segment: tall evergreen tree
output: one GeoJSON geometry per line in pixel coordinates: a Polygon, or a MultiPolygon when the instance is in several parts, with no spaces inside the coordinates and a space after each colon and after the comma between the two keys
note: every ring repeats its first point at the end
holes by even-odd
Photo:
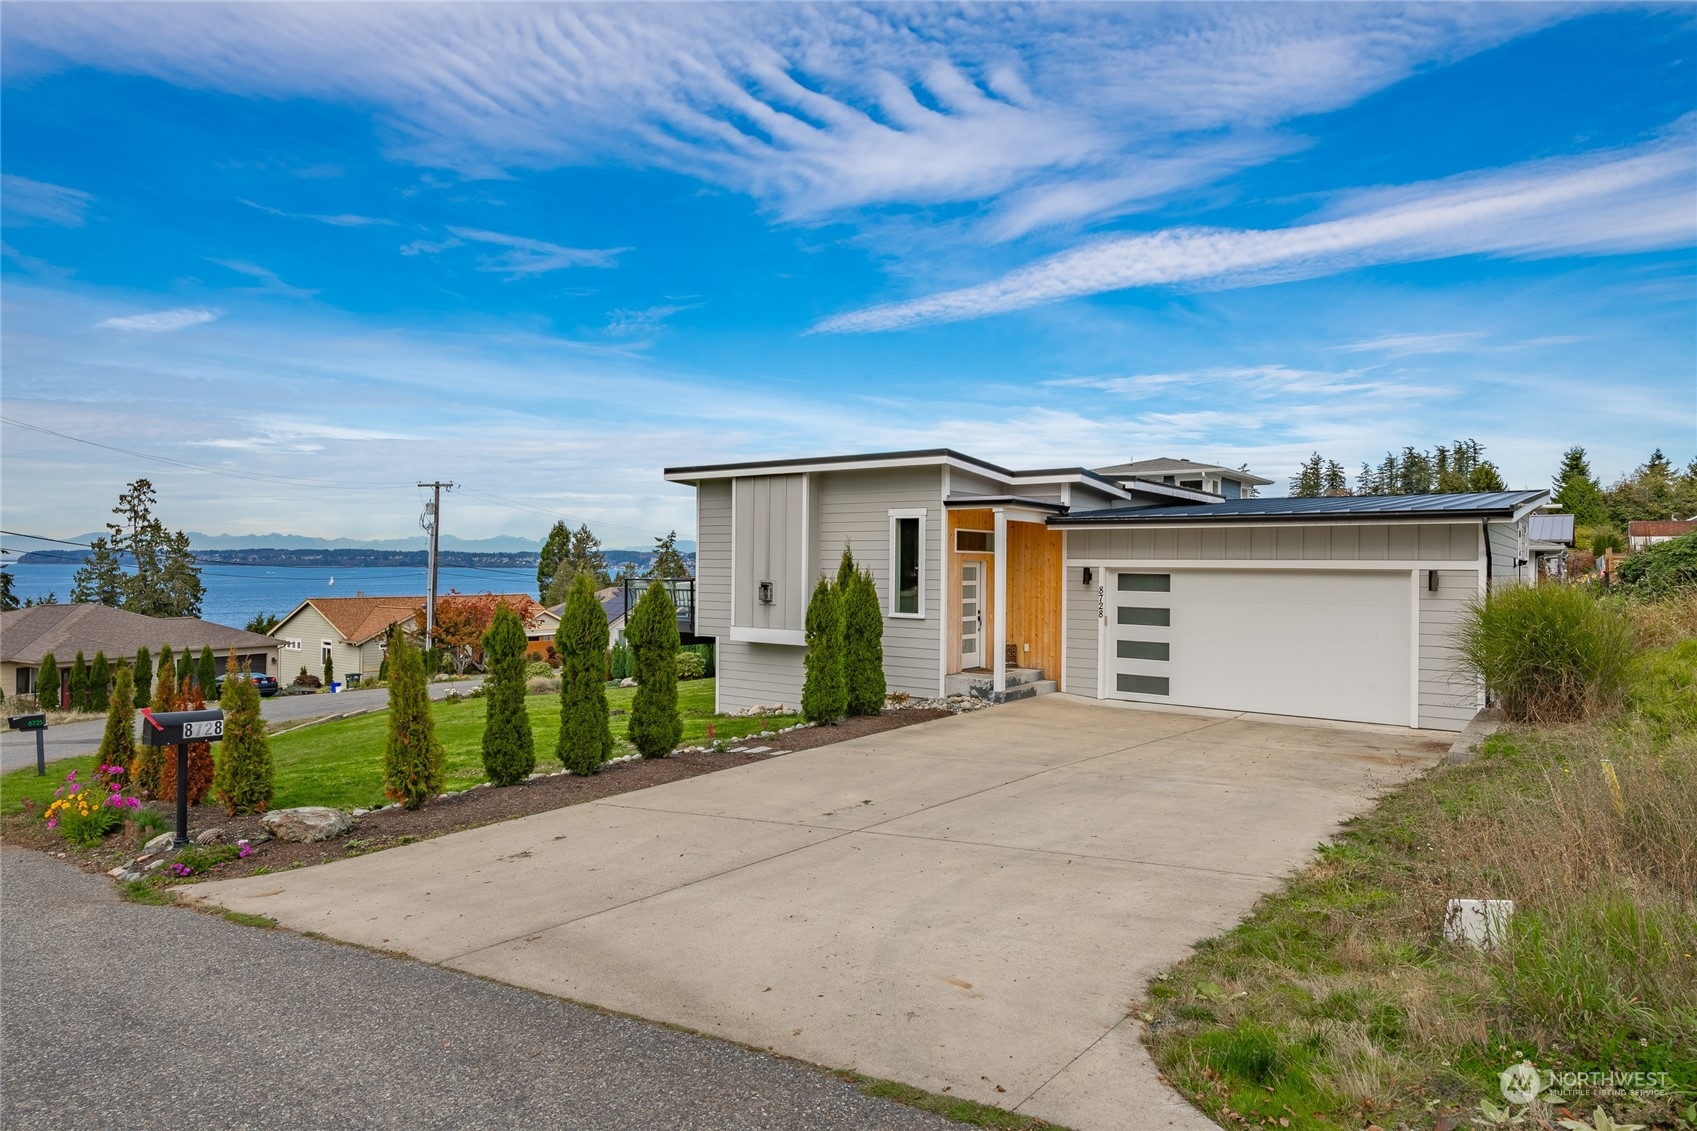
{"type": "Polygon", "coordinates": [[[497,606],[489,628],[481,638],[488,674],[484,683],[486,719],[482,742],[482,759],[490,781],[497,786],[509,786],[524,781],[535,767],[534,743],[526,706],[525,651],[527,642],[523,622],[515,612],[503,603],[497,606]]]}
{"type": "Polygon", "coordinates": [[[138,709],[148,705],[153,675],[153,662],[148,648],[144,645],[138,650],[134,663],[134,669],[132,675],[132,684],[134,691],[134,706],[138,709]]]}
{"type": "Polygon", "coordinates": [[[162,646],[154,668],[155,682],[155,698],[157,698],[158,679],[170,668],[171,674],[171,684],[174,689],[176,677],[175,664],[172,648],[168,644],[162,646]]]}
{"type": "Polygon", "coordinates": [[[110,704],[112,692],[113,673],[109,662],[103,651],[98,651],[90,667],[89,690],[90,710],[102,712],[107,711],[110,704]]]}
{"type": "Polygon", "coordinates": [[[676,608],[665,586],[656,581],[651,583],[629,618],[627,632],[632,648],[637,686],[628,733],[630,739],[644,758],[667,757],[682,737],[682,721],[677,708],[677,657],[680,645],[676,608]]]}
{"type": "Polygon", "coordinates": [[[662,578],[686,578],[690,576],[688,564],[677,547],[677,533],[673,529],[666,537],[656,539],[653,564],[650,570],[650,576],[662,578]]]}
{"type": "Polygon", "coordinates": [[[38,705],[43,711],[58,711],[61,706],[62,681],[57,659],[51,651],[43,657],[38,669],[36,679],[36,690],[38,705]]]}
{"type": "Polygon", "coordinates": [[[92,552],[74,578],[73,600],[99,602],[155,617],[198,616],[204,592],[197,563],[185,532],[168,530],[151,512],[158,494],[149,480],[141,478],[129,484],[113,511],[120,521],[107,523],[109,534],[90,543],[92,552]],[[127,555],[135,572],[124,573],[123,561],[127,555]]]}
{"type": "Polygon", "coordinates": [[[1608,513],[1601,486],[1592,474],[1586,451],[1583,447],[1575,445],[1564,453],[1560,467],[1553,479],[1552,501],[1564,511],[1572,515],[1577,526],[1593,527],[1602,525],[1608,521],[1608,513]]]}
{"type": "Polygon", "coordinates": [[[544,604],[551,605],[563,603],[568,597],[577,576],[581,574],[587,575],[594,589],[600,589],[612,583],[600,541],[587,525],[583,524],[575,531],[569,533],[566,546],[556,566],[550,583],[544,595],[544,604]]]}
{"type": "Polygon", "coordinates": [[[388,656],[390,666],[388,730],[384,753],[385,795],[412,810],[442,791],[444,752],[435,731],[429,700],[422,656],[407,640],[399,623],[391,629],[388,656]]]}
{"type": "Polygon", "coordinates": [[[14,590],[14,580],[10,571],[0,570],[0,611],[11,611],[20,608],[20,602],[14,590]]]}
{"type": "MultiPolygon", "coordinates": [[[[220,704],[225,714],[224,734],[219,749],[213,787],[217,797],[231,815],[262,812],[268,808],[273,797],[274,766],[265,725],[261,715],[259,690],[249,679],[229,678],[224,683],[220,704]]],[[[238,676],[235,653],[233,648],[227,662],[227,672],[238,676]]]]}
{"type": "Polygon", "coordinates": [[[327,650],[323,658],[322,675],[323,687],[328,690],[334,678],[335,673],[333,655],[333,651],[327,650]]]}
{"type": "Polygon", "coordinates": [[[1290,479],[1289,492],[1292,497],[1320,497],[1324,492],[1324,473],[1325,461],[1318,452],[1314,452],[1301,466],[1297,475],[1290,479]]]}
{"type": "Polygon", "coordinates": [[[100,764],[122,767],[127,772],[136,761],[137,752],[135,738],[135,690],[134,681],[128,666],[121,662],[117,666],[107,710],[107,718],[98,754],[100,764]]]}
{"type": "Polygon", "coordinates": [[[877,715],[882,713],[887,695],[882,646],[883,617],[873,578],[869,571],[852,571],[845,584],[839,585],[844,628],[844,666],[848,713],[852,715],[877,715]]]}
{"type": "Polygon", "coordinates": [[[217,670],[215,660],[210,646],[203,646],[199,659],[195,678],[198,686],[208,695],[217,694],[217,670]]]}
{"type": "Polygon", "coordinates": [[[557,520],[551,528],[540,551],[537,570],[537,590],[539,598],[547,605],[548,590],[560,562],[570,545],[570,530],[564,522],[557,520]]]}
{"type": "Polygon", "coordinates": [[[107,536],[99,536],[90,541],[91,552],[74,576],[70,600],[75,603],[96,603],[119,608],[123,602],[125,577],[120,558],[107,536]]]}
{"type": "Polygon", "coordinates": [[[1333,460],[1327,460],[1322,475],[1321,492],[1328,497],[1338,497],[1351,495],[1347,474],[1341,464],[1333,460]]]}
{"type": "Polygon", "coordinates": [[[848,691],[845,678],[843,650],[843,619],[840,595],[828,578],[821,576],[808,605],[805,621],[805,638],[808,648],[804,662],[805,672],[801,706],[803,716],[810,722],[833,725],[844,715],[848,705],[848,691]]]}
{"type": "MultiPolygon", "coordinates": [[[[138,747],[135,759],[131,767],[131,779],[137,789],[150,797],[159,797],[163,784],[164,763],[168,755],[174,759],[174,751],[144,743],[138,747]]],[[[179,686],[170,647],[162,647],[155,673],[154,689],[148,705],[154,713],[173,711],[179,709],[179,686]]]]}
{"type": "Polygon", "coordinates": [[[609,636],[608,620],[587,576],[579,575],[565,600],[560,625],[556,634],[556,650],[561,662],[561,719],[556,755],[566,769],[575,774],[592,774],[610,757],[613,746],[605,687],[606,655],[609,636]]]}
{"type": "Polygon", "coordinates": [[[70,707],[74,711],[89,711],[88,689],[89,683],[89,670],[83,651],[78,649],[69,675],[68,686],[70,707]]]}

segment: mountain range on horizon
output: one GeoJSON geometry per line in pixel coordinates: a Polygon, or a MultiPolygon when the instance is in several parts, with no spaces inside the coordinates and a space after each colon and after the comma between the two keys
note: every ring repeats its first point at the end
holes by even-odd
{"type": "MultiPolygon", "coordinates": [[[[285,549],[359,549],[408,551],[428,549],[428,538],[422,534],[404,538],[366,540],[338,538],[334,539],[279,533],[252,535],[207,534],[197,531],[187,531],[192,550],[285,549]]],[[[467,539],[444,533],[438,542],[441,550],[474,553],[537,553],[541,548],[541,540],[508,535],[477,539],[467,539]]],[[[638,547],[603,547],[609,551],[619,550],[644,554],[653,553],[653,545],[638,547]]],[[[85,543],[108,532],[98,531],[79,535],[70,541],[85,543]]],[[[681,552],[689,553],[695,550],[695,541],[680,539],[677,546],[681,552]]],[[[41,542],[39,549],[51,548],[51,543],[41,542]]]]}

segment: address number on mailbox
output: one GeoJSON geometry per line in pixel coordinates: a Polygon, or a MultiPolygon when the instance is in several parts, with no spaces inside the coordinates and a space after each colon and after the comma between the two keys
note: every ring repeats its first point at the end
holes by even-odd
{"type": "Polygon", "coordinates": [[[184,722],[183,727],[183,736],[184,740],[193,739],[210,739],[221,738],[223,734],[224,724],[222,719],[195,722],[184,722]]]}

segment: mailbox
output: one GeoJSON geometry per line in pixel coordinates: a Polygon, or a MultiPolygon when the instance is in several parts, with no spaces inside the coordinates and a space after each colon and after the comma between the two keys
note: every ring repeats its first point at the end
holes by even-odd
{"type": "Polygon", "coordinates": [[[218,741],[223,737],[224,714],[222,710],[207,710],[154,713],[150,710],[142,712],[144,724],[141,728],[145,744],[151,746],[169,746],[218,741]]]}
{"type": "Polygon", "coordinates": [[[46,730],[46,717],[44,713],[34,713],[8,716],[7,721],[9,728],[16,731],[46,730]]]}

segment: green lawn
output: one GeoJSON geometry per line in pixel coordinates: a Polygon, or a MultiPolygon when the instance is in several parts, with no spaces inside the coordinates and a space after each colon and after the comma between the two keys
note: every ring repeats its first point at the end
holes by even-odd
{"type": "MultiPolygon", "coordinates": [[[[273,807],[325,805],[347,808],[382,805],[382,757],[388,714],[382,711],[290,730],[271,739],[276,789],[273,807]]],[[[486,700],[434,703],[437,732],[446,752],[446,790],[463,790],[485,780],[480,751],[486,700]]],[[[718,738],[731,739],[796,722],[796,716],[757,718],[715,717],[713,679],[680,682],[679,707],[684,720],[683,745],[703,741],[710,723],[718,738]]],[[[33,798],[39,810],[73,767],[85,778],[95,763],[90,756],[51,764],[47,778],[37,778],[33,767],[0,777],[0,813],[16,813],[22,798],[33,798]]],[[[557,694],[528,696],[527,705],[541,769],[559,769],[553,758],[560,720],[557,694]]],[[[635,689],[624,688],[608,690],[614,740],[623,745],[635,689]]]]}

